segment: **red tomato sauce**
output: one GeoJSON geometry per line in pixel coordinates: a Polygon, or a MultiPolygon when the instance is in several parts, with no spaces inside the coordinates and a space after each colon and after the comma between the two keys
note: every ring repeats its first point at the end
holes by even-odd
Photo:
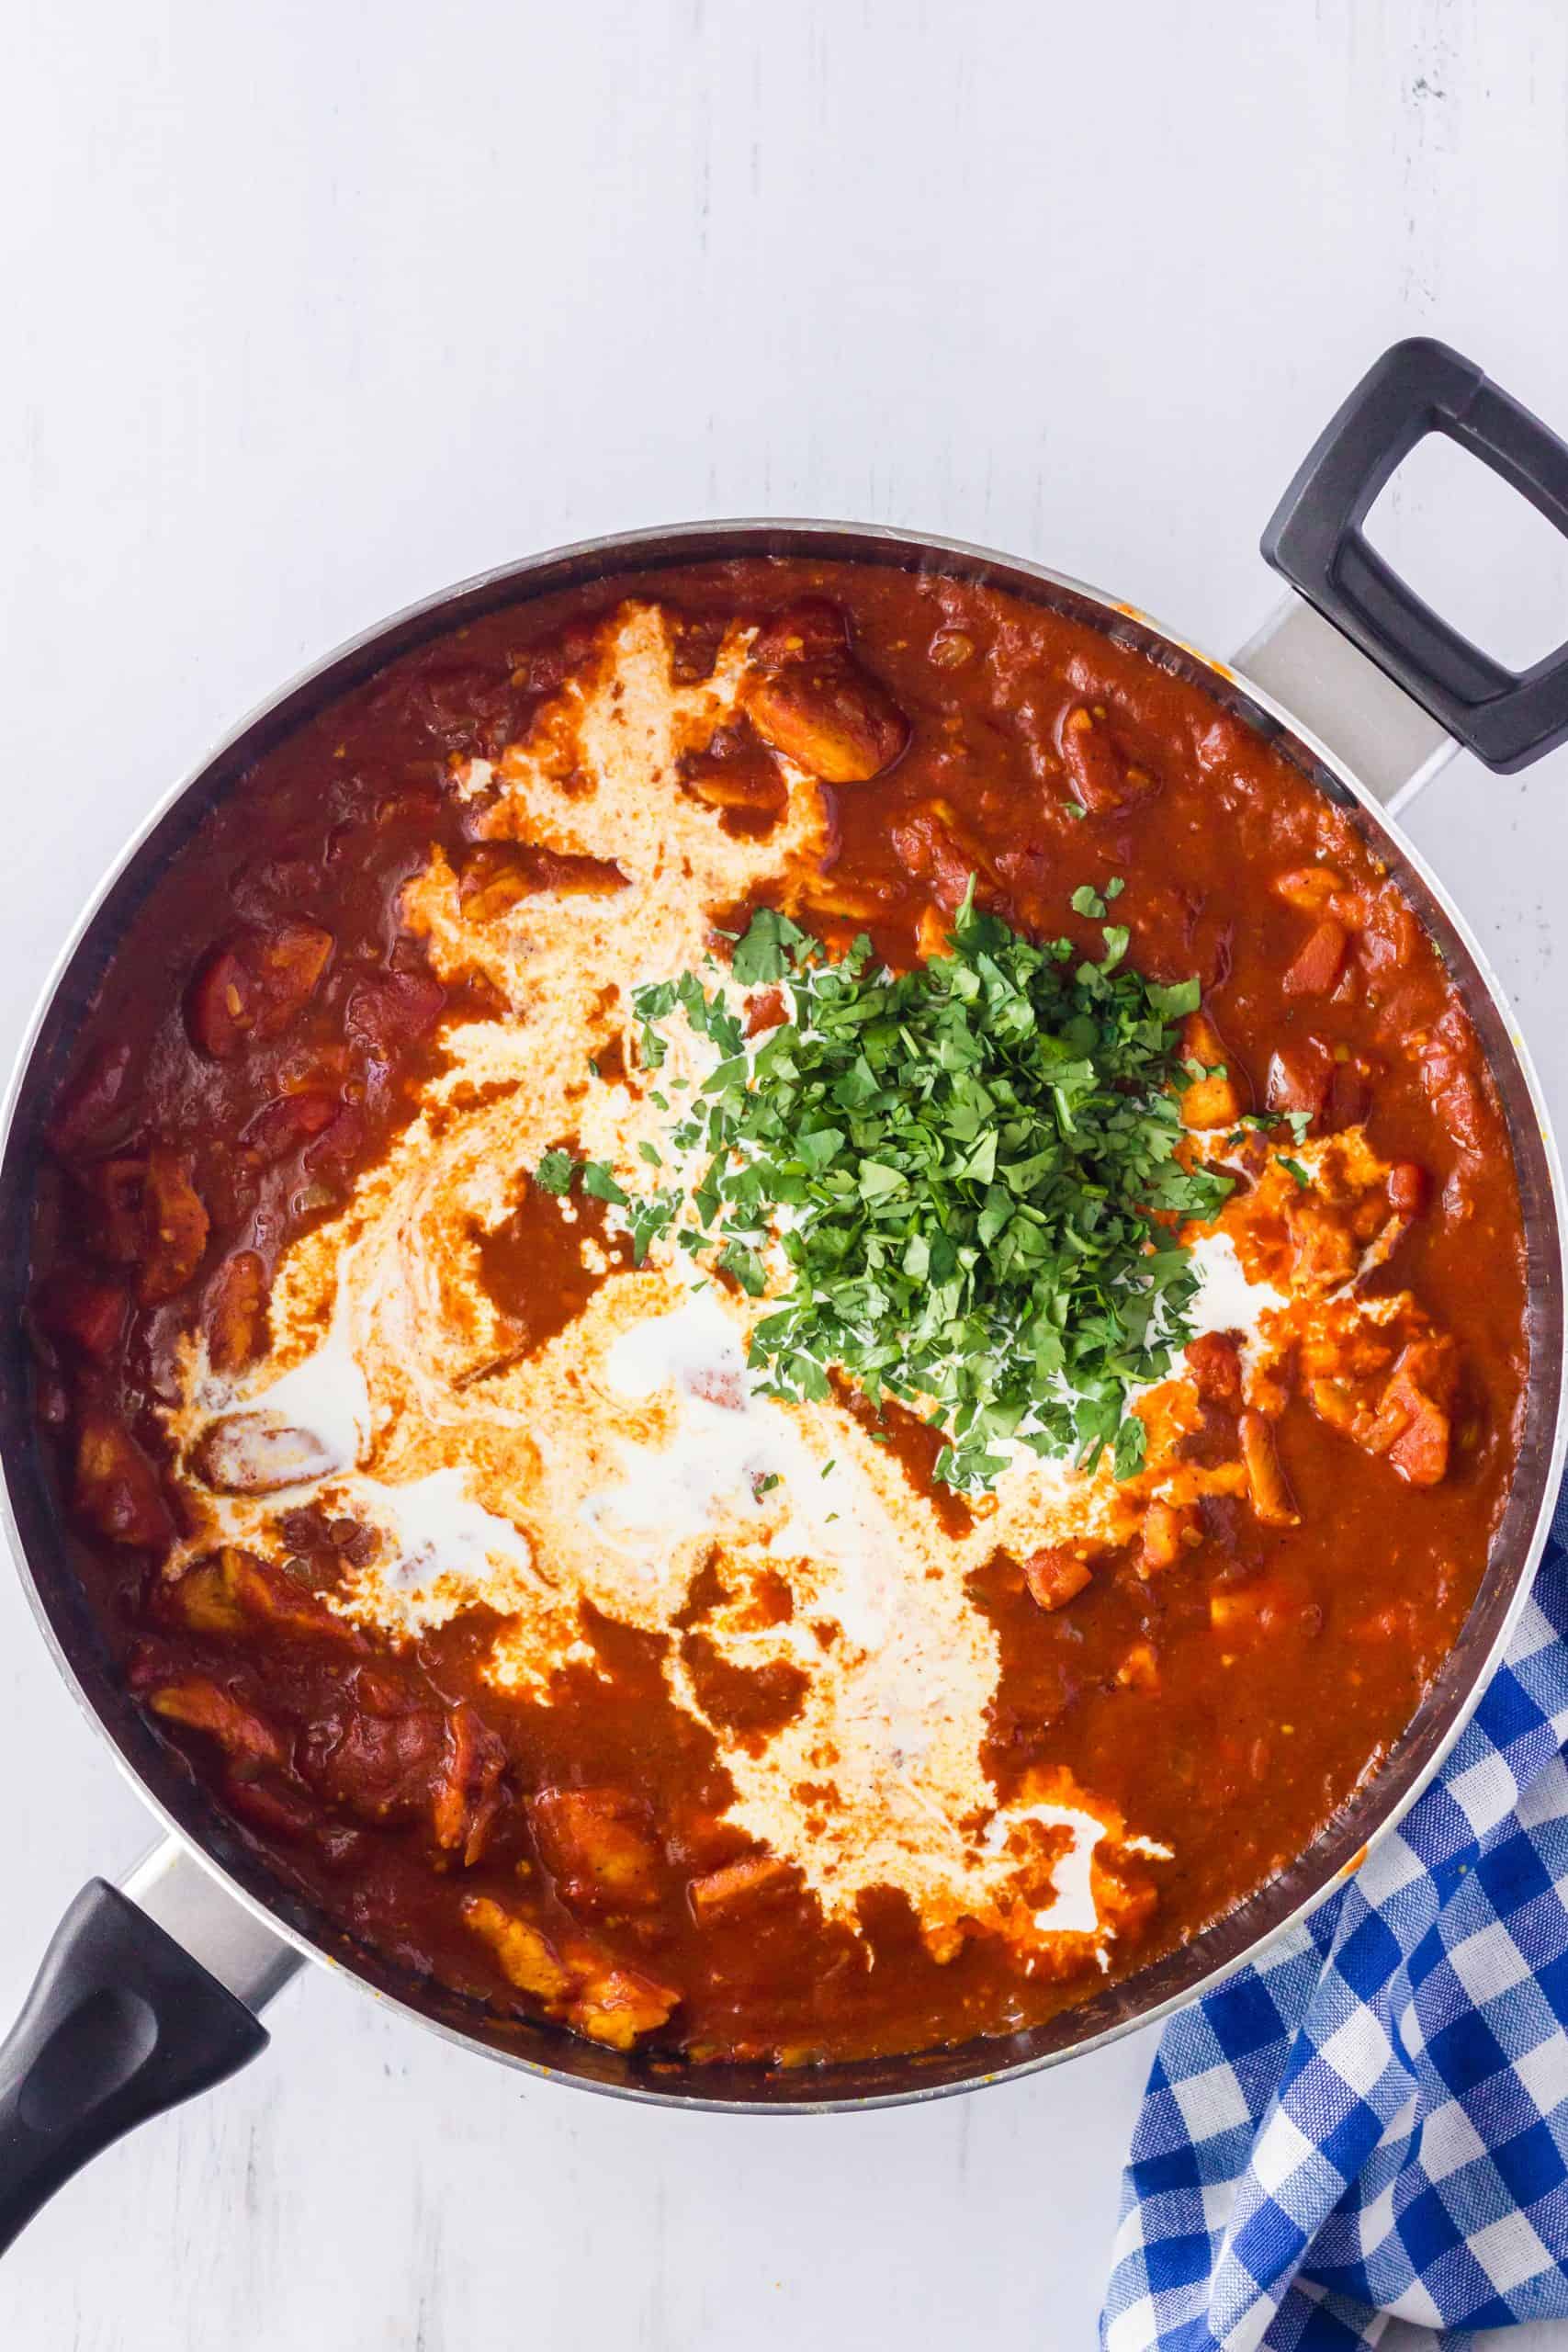
{"type": "MultiPolygon", "coordinates": [[[[1508,1484],[1529,1364],[1520,1211],[1506,1131],[1473,1032],[1440,957],[1352,818],[1205,694],[1085,627],[971,584],[889,570],[749,560],[604,584],[496,613],[392,664],[265,756],[179,854],[135,918],[87,1019],[56,1111],[37,1227],[32,1314],[39,1413],[52,1436],[82,1575],[131,1685],[240,1830],[352,1937],[498,2009],[546,2014],[618,2046],[798,2063],[928,2047],[1033,2023],[1106,1982],[1092,1954],[1030,1971],[993,1935],[932,1951],[901,1894],[870,1891],[856,1928],[827,1919],[799,1871],[725,1821],[729,1784],[711,1732],[671,1702],[662,1656],[679,1639],[713,1713],[764,1745],[797,1700],[786,1675],[740,1680],[705,1640],[702,1579],[668,1638],[601,1618],[585,1627],[597,1668],[563,1675],[548,1706],[502,1694],[480,1671],[495,1622],[473,1610],[406,1644],[334,1620],[328,1603],[365,1531],[287,1503],[288,1572],[241,1559],[163,1577],[189,1512],[159,1416],[177,1337],[202,1329],[215,1367],[242,1368],[265,1346],[268,1288],[290,1243],[338,1214],[408,1120],[453,1023],[498,1014],[488,984],[443,985],[400,913],[400,892],[440,846],[466,892],[617,888],[618,874],[537,849],[526,872],[477,845],[452,763],[502,757],[592,650],[595,628],[628,594],[654,597],[679,621],[677,674],[703,677],[729,623],[756,625],[766,676],[752,703],[677,779],[736,838],[765,839],[785,802],[788,762],[819,778],[832,842],[798,918],[839,944],[863,929],[895,968],[916,962],[969,886],[1019,930],[1099,951],[1100,926],[1066,910],[1072,890],[1121,877],[1132,965],[1169,984],[1194,975],[1241,1109],[1296,1109],[1314,1141],[1360,1127],[1409,1216],[1371,1292],[1409,1290],[1446,1338],[1441,1381],[1331,1422],[1332,1390],[1291,1365],[1262,1442],[1287,1479],[1297,1523],[1271,1525],[1243,1496],[1206,1499],[1156,1575],[1150,1532],[1083,1576],[997,1554],[971,1582],[1002,1654],[984,1759],[999,1790],[1035,1766],[1063,1768],[1175,1857],[1141,1879],[1109,1961],[1122,1974],[1193,1934],[1298,1857],[1409,1721],[1473,1600],[1508,1484]]],[[[483,1246],[487,1284],[535,1348],[570,1319],[595,1282],[638,1280],[597,1204],[585,1228],[535,1189],[483,1246]],[[608,1270],[583,1271],[590,1227],[608,1270]]],[[[1241,1463],[1249,1434],[1221,1350],[1191,1457],[1241,1463]]],[[[972,1525],[968,1503],[931,1486],[932,1432],[896,1409],[884,1432],[944,1524],[972,1525]]]]}

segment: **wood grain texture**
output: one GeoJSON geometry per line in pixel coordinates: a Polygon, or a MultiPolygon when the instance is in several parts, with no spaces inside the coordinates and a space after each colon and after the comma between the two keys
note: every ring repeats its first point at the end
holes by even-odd
{"type": "MultiPolygon", "coordinates": [[[[12,348],[0,445],[11,830],[0,879],[0,1046],[8,1051],[60,936],[139,811],[250,703],[324,647],[434,585],[525,550],[607,528],[725,511],[854,515],[993,541],[1115,586],[1216,647],[1241,641],[1270,598],[1257,533],[1303,448],[1370,357],[1402,333],[1440,332],[1562,426],[1568,413],[1568,17],[1556,0],[1217,0],[1201,11],[1130,0],[1112,12],[1032,0],[801,0],[783,12],[731,0],[457,0],[440,11],[405,0],[86,0],[72,10],[23,0],[0,145],[12,348]]],[[[515,2080],[414,2034],[317,1974],[278,2006],[272,2056],[216,2096],[128,2142],[55,2202],[0,2269],[0,2341],[23,2352],[482,2352],[516,2343],[761,2352],[806,2343],[1088,2346],[1147,2039],[1030,2084],[922,2110],[829,2120],[668,2118],[515,2080]]],[[[58,1685],[8,1577],[0,1585],[0,2015],[14,2008],[60,1906],[84,1876],[133,1857],[146,1823],[58,1685]]],[[[1560,1110],[1568,1110],[1559,897],[1568,840],[1568,759],[1505,783],[1456,763],[1417,810],[1412,831],[1466,905],[1516,995],[1560,1110]]],[[[1474,483],[1425,492],[1414,473],[1379,522],[1393,552],[1421,553],[1495,643],[1568,631],[1568,563],[1529,533],[1488,559],[1474,483]]]]}

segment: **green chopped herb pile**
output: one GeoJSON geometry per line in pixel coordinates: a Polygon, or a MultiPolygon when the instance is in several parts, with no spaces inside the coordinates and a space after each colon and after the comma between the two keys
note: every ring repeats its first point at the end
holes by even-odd
{"type": "MultiPolygon", "coordinates": [[[[1232,1187],[1222,1174],[1179,1165],[1179,1022],[1200,1001],[1196,979],[1164,988],[1125,966],[1128,930],[1106,923],[1101,961],[1081,961],[1068,940],[1035,944],[973,905],[973,889],[955,920],[949,954],[892,978],[862,937],[840,961],[786,917],[762,910],[734,946],[731,978],[742,987],[778,985],[787,1016],[749,1056],[740,1018],[694,973],[636,992],[644,1067],[657,1072],[668,1052],[660,1026],[680,1012],[721,1056],[669,1133],[676,1153],[701,1152],[708,1164],[688,1197],[677,1186],[632,1201],[600,1163],[581,1167],[583,1189],[620,1206],[639,1259],[664,1230],[761,1297],[768,1286],[762,1249],[775,1236],[791,1277],[755,1328],[750,1360],[764,1395],[826,1399],[836,1369],[876,1404],[886,1396],[913,1403],[947,1434],[935,1474],[955,1488],[984,1488],[1007,1464],[995,1442],[1016,1438],[1041,1453],[1093,1464],[1109,1445],[1117,1476],[1133,1476],[1143,1462],[1144,1425],[1127,1408],[1130,1391],[1169,1372],[1197,1278],[1154,1214],[1212,1217],[1232,1187]]],[[[536,1172],[547,1188],[564,1192],[580,1170],[565,1152],[551,1152],[536,1172]]],[[[1100,895],[1078,892],[1079,912],[1104,914],[1100,895]]]]}

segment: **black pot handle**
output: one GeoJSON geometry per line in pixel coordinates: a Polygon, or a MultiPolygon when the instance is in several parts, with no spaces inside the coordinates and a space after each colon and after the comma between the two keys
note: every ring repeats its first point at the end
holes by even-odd
{"type": "Polygon", "coordinates": [[[266,2047],[269,2036],[249,2009],[128,1898],[99,1878],[76,1895],[51,1943],[22,2013],[0,2051],[0,2249],[4,2248],[65,2180],[128,2130],[231,2075],[266,2047]]]}
{"type": "Polygon", "coordinates": [[[1409,590],[1366,540],[1361,526],[1377,497],[1404,458],[1430,432],[1441,432],[1475,456],[1568,536],[1568,445],[1461,355],[1435,339],[1415,338],[1394,345],[1367,372],[1311,450],[1265,529],[1261,544],[1265,560],[1461,741],[1499,773],[1515,772],[1568,739],[1568,641],[1523,673],[1511,672],[1472,645],[1409,590]]]}

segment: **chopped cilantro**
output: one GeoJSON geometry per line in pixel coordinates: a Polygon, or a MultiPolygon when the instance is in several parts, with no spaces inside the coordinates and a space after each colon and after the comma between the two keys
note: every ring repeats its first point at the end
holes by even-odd
{"type": "Polygon", "coordinates": [[[561,1195],[570,1193],[578,1167],[570,1153],[558,1148],[552,1148],[543,1153],[534,1171],[534,1182],[541,1190],[553,1194],[561,1195]]]}
{"type": "Polygon", "coordinates": [[[1124,877],[1115,876],[1108,881],[1104,894],[1107,901],[1114,901],[1122,892],[1126,887],[1124,877]]]}
{"type": "Polygon", "coordinates": [[[627,1218],[633,1247],[634,1263],[638,1266],[644,1264],[651,1241],[668,1230],[680,1206],[680,1195],[676,1190],[668,1190],[649,1200],[634,1200],[628,1204],[627,1218]]]}
{"type": "Polygon", "coordinates": [[[759,912],[734,949],[733,978],[780,983],[789,1013],[749,1055],[721,989],[710,995],[694,975],[634,992],[634,1008],[662,1058],[656,1025],[678,1011],[721,1055],[673,1140],[707,1156],[686,1199],[702,1222],[674,1236],[694,1255],[716,1247],[718,1265],[755,1297],[767,1288],[760,1245],[771,1231],[788,1272],[753,1331],[750,1361],[764,1394],[825,1401],[839,1369],[875,1405],[889,1396],[914,1404],[944,1436],[935,1476],[959,1488],[984,1488],[1008,1465],[1007,1442],[1092,1464],[1108,1447],[1117,1476],[1133,1476],[1143,1462],[1144,1426],[1128,1407],[1132,1391],[1169,1372],[1197,1284],[1186,1252],[1169,1238],[1168,1220],[1213,1216],[1232,1188],[1227,1176],[1179,1160],[1178,1023],[1200,1001],[1196,979],[1164,987],[1124,967],[1130,932],[1106,924],[1103,961],[1076,965],[1068,941],[1035,944],[973,905],[973,888],[956,915],[947,953],[897,977],[879,967],[864,937],[835,961],[814,937],[769,909],[759,912]]]}
{"type": "Polygon", "coordinates": [[[1106,913],[1106,901],[1089,886],[1084,885],[1075,889],[1071,896],[1070,903],[1075,912],[1083,917],[1094,920],[1102,920],[1106,913]]]}
{"type": "Polygon", "coordinates": [[[744,987],[780,979],[795,967],[798,952],[811,944],[808,935],[789,919],[766,908],[756,912],[748,929],[735,947],[732,962],[733,978],[744,987]]]}
{"type": "Polygon", "coordinates": [[[1144,983],[1152,1007],[1164,1021],[1174,1022],[1198,1011],[1201,1001],[1201,983],[1196,977],[1170,987],[1153,982],[1144,983]]]}
{"type": "Polygon", "coordinates": [[[668,1048],[664,1041],[658,1034],[655,1024],[673,1012],[676,1001],[675,983],[667,981],[632,989],[632,1010],[641,1025],[639,1050],[644,1068],[650,1070],[659,1069],[665,1059],[668,1048]]]}
{"type": "Polygon", "coordinates": [[[750,1295],[760,1296],[765,1289],[766,1278],[761,1260],[754,1250],[735,1240],[726,1242],[718,1261],[720,1269],[731,1274],[750,1295]]]}
{"type": "Polygon", "coordinates": [[[583,1163],[581,1171],[583,1191],[592,1196],[620,1206],[629,1206],[628,1196],[620,1186],[610,1170],[604,1163],[590,1161],[583,1163]]]}
{"type": "Polygon", "coordinates": [[[1243,1140],[1243,1130],[1263,1132],[1285,1125],[1290,1126],[1293,1141],[1298,1145],[1305,1141],[1313,1122],[1313,1114],[1300,1109],[1292,1111],[1273,1110],[1241,1114],[1236,1129],[1227,1140],[1235,1146],[1243,1140]]]}
{"type": "Polygon", "coordinates": [[[1299,1188],[1305,1190],[1310,1188],[1312,1181],[1310,1174],[1297,1160],[1280,1154],[1278,1161],[1292,1176],[1299,1188]]]}
{"type": "Polygon", "coordinates": [[[1115,1434],[1112,1466],[1114,1475],[1120,1481],[1134,1476],[1143,1468],[1146,1443],[1146,1428],[1141,1418],[1130,1415],[1122,1421],[1115,1434]]]}
{"type": "Polygon", "coordinates": [[[599,1080],[602,1074],[599,1063],[595,1057],[588,1057],[587,1066],[591,1074],[595,1080],[599,1080]]]}

